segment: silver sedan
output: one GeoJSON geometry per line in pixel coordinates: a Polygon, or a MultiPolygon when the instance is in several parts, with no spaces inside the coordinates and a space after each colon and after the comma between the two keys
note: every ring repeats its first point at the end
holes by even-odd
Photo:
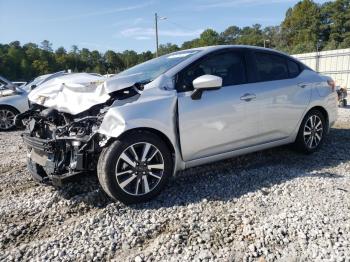
{"type": "Polygon", "coordinates": [[[28,110],[29,108],[28,94],[29,94],[31,90],[44,83],[58,76],[66,74],[63,70],[52,74],[48,74],[39,76],[34,79],[27,84],[19,86],[5,78],[0,76],[0,131],[5,131],[13,129],[15,127],[14,123],[14,119],[16,115],[24,112],[28,110]]]}
{"type": "Polygon", "coordinates": [[[12,83],[8,80],[0,76],[0,131],[5,131],[14,128],[14,124],[13,120],[17,114],[25,112],[29,108],[28,103],[27,95],[27,91],[23,90],[12,83]]]}
{"type": "Polygon", "coordinates": [[[62,83],[55,82],[32,93],[31,102],[40,104],[41,108],[27,114],[32,127],[29,133],[23,136],[27,145],[33,148],[29,156],[30,169],[35,179],[52,179],[56,181],[78,172],[97,169],[98,177],[104,191],[111,197],[127,203],[146,201],[156,196],[165,185],[171,175],[180,170],[256,151],[286,144],[293,144],[302,152],[311,153],[319,149],[337,116],[337,96],[333,79],[320,75],[297,60],[287,55],[273,50],[246,46],[217,46],[182,51],[162,56],[131,68],[109,79],[85,79],[83,74],[78,78],[62,78],[62,83]],[[46,125],[50,125],[50,133],[45,133],[46,125]],[[52,166],[61,167],[52,170],[52,166]],[[60,146],[63,140],[65,147],[60,146]]]}

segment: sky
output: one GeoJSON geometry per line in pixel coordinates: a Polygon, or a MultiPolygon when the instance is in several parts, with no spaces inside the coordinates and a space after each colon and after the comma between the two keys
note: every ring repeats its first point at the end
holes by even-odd
{"type": "MultiPolygon", "coordinates": [[[[211,28],[219,32],[232,25],[243,27],[258,23],[264,26],[277,25],[283,20],[287,9],[299,1],[293,0],[171,0],[145,0],[141,1],[133,0],[60,0],[56,1],[42,0],[0,0],[0,43],[7,43],[18,40],[23,44],[29,42],[39,43],[44,40],[49,40],[53,45],[53,49],[63,46],[69,51],[72,45],[77,45],[79,49],[84,48],[101,51],[112,50],[119,52],[127,49],[139,52],[148,50],[155,51],[154,13],[166,18],[159,20],[159,43],[164,44],[169,42],[181,45],[185,41],[191,40],[199,36],[204,29],[211,28]]],[[[323,0],[318,0],[317,3],[323,3],[323,0]]]]}

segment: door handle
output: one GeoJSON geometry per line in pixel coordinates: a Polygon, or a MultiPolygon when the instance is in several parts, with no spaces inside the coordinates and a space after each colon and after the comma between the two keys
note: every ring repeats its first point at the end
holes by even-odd
{"type": "Polygon", "coordinates": [[[299,83],[298,86],[302,88],[303,88],[307,87],[307,83],[299,83]]]}
{"type": "Polygon", "coordinates": [[[256,99],[256,95],[254,94],[247,93],[245,94],[244,95],[240,97],[240,99],[245,101],[248,102],[254,99],[256,99]]]}

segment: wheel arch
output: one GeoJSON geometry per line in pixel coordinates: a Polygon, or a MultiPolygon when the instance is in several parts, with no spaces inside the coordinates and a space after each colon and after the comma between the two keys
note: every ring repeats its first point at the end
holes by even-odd
{"type": "Polygon", "coordinates": [[[310,111],[315,110],[319,111],[324,116],[326,123],[327,131],[328,133],[329,127],[329,115],[327,111],[324,107],[320,106],[315,106],[311,108],[306,112],[306,113],[304,117],[310,112],[310,111]]]}
{"type": "Polygon", "coordinates": [[[124,137],[131,134],[135,132],[148,132],[158,136],[163,140],[173,155],[174,153],[175,155],[175,148],[170,139],[162,132],[156,129],[147,127],[138,127],[136,128],[128,129],[119,136],[113,140],[124,137]]]}

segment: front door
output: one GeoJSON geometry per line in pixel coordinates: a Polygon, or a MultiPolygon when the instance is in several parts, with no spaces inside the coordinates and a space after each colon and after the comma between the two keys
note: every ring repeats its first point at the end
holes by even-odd
{"type": "Polygon", "coordinates": [[[237,149],[251,146],[255,144],[257,135],[258,125],[256,117],[260,109],[254,106],[255,100],[246,98],[254,84],[247,84],[246,71],[243,52],[239,51],[231,50],[226,52],[215,53],[184,69],[177,76],[176,84],[178,92],[178,104],[180,140],[183,159],[188,161],[231,151],[237,149]],[[194,79],[205,74],[215,75],[223,78],[223,86],[217,90],[204,91],[200,100],[194,100],[190,97],[193,89],[192,82],[194,79]]]}

